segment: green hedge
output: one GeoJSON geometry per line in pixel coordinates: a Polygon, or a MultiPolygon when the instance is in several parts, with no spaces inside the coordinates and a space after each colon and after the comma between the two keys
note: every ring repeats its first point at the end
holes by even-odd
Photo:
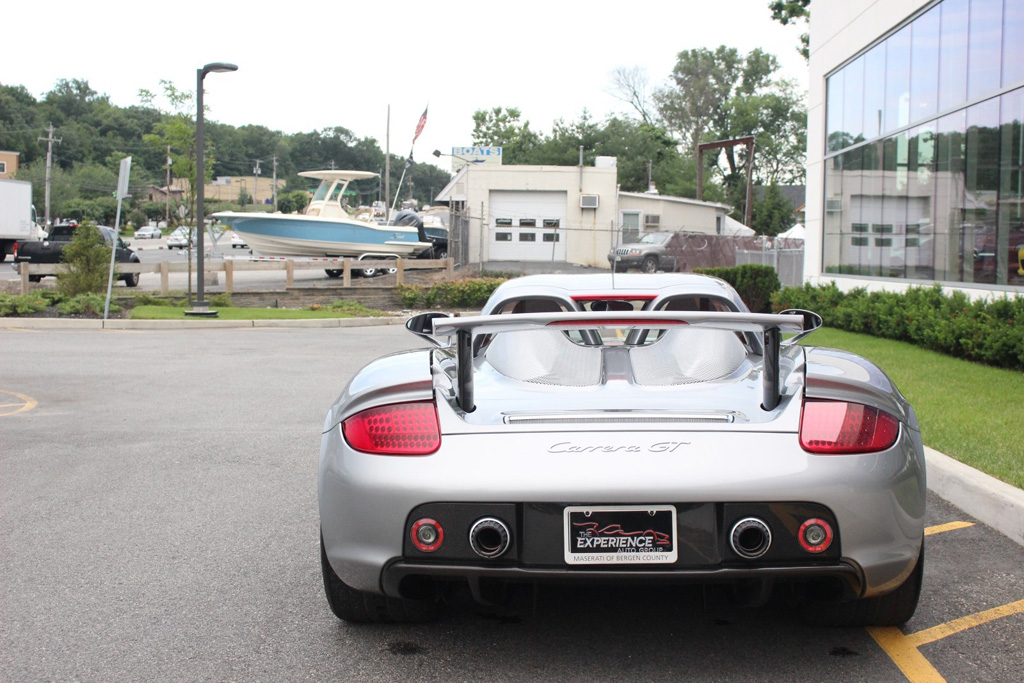
{"type": "Polygon", "coordinates": [[[826,326],[879,337],[904,341],[932,350],[968,360],[1008,369],[1024,370],[1024,297],[972,301],[960,291],[947,296],[938,285],[910,289],[904,293],[870,292],[861,287],[843,294],[833,282],[827,285],[805,285],[801,288],[785,288],[772,297],[773,309],[801,308],[812,310],[821,315],[826,326]]]}
{"type": "Polygon", "coordinates": [[[456,308],[481,308],[495,289],[506,280],[499,278],[476,278],[442,282],[431,286],[413,285],[401,285],[397,287],[397,293],[404,306],[411,308],[431,308],[437,306],[456,308]]]}
{"type": "Polygon", "coordinates": [[[750,310],[757,313],[770,311],[771,296],[780,289],[781,285],[774,267],[769,266],[750,264],[733,267],[697,268],[693,272],[719,278],[730,284],[737,292],[750,310]]]}

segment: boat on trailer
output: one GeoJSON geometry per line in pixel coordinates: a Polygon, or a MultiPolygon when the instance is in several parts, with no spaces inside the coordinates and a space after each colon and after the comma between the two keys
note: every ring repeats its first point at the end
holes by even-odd
{"type": "Polygon", "coordinates": [[[321,180],[304,214],[263,213],[259,212],[219,212],[211,215],[236,231],[254,251],[267,256],[383,258],[410,258],[432,246],[420,225],[382,225],[366,215],[351,216],[341,204],[345,191],[351,181],[376,177],[378,173],[346,170],[301,171],[300,176],[321,180]]]}

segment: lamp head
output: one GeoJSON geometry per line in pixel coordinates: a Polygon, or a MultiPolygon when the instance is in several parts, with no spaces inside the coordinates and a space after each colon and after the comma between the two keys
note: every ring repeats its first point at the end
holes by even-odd
{"type": "Polygon", "coordinates": [[[202,67],[201,72],[204,77],[207,73],[216,72],[230,72],[235,71],[238,69],[237,65],[223,62],[215,62],[213,63],[209,63],[202,67]]]}

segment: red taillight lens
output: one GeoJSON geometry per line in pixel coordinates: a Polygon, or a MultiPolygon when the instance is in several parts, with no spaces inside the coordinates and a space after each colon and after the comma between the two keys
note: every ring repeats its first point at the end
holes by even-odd
{"type": "Polygon", "coordinates": [[[434,452],[440,447],[440,428],[435,404],[430,401],[386,405],[368,409],[350,417],[342,423],[342,432],[349,445],[356,450],[376,454],[403,455],[426,455],[434,452]]]}
{"type": "Polygon", "coordinates": [[[873,407],[855,403],[836,401],[806,401],[803,407],[800,429],[800,444],[806,451],[823,454],[846,454],[875,452],[887,449],[895,443],[899,433],[899,422],[895,417],[873,407]]]}

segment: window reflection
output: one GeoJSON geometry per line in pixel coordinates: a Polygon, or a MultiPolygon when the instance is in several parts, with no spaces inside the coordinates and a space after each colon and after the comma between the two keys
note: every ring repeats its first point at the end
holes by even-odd
{"type": "Polygon", "coordinates": [[[1001,88],[1024,86],[1024,2],[996,0],[943,0],[827,78],[826,143],[823,231],[825,272],[1024,287],[1024,87],[996,97],[1001,88]]]}

